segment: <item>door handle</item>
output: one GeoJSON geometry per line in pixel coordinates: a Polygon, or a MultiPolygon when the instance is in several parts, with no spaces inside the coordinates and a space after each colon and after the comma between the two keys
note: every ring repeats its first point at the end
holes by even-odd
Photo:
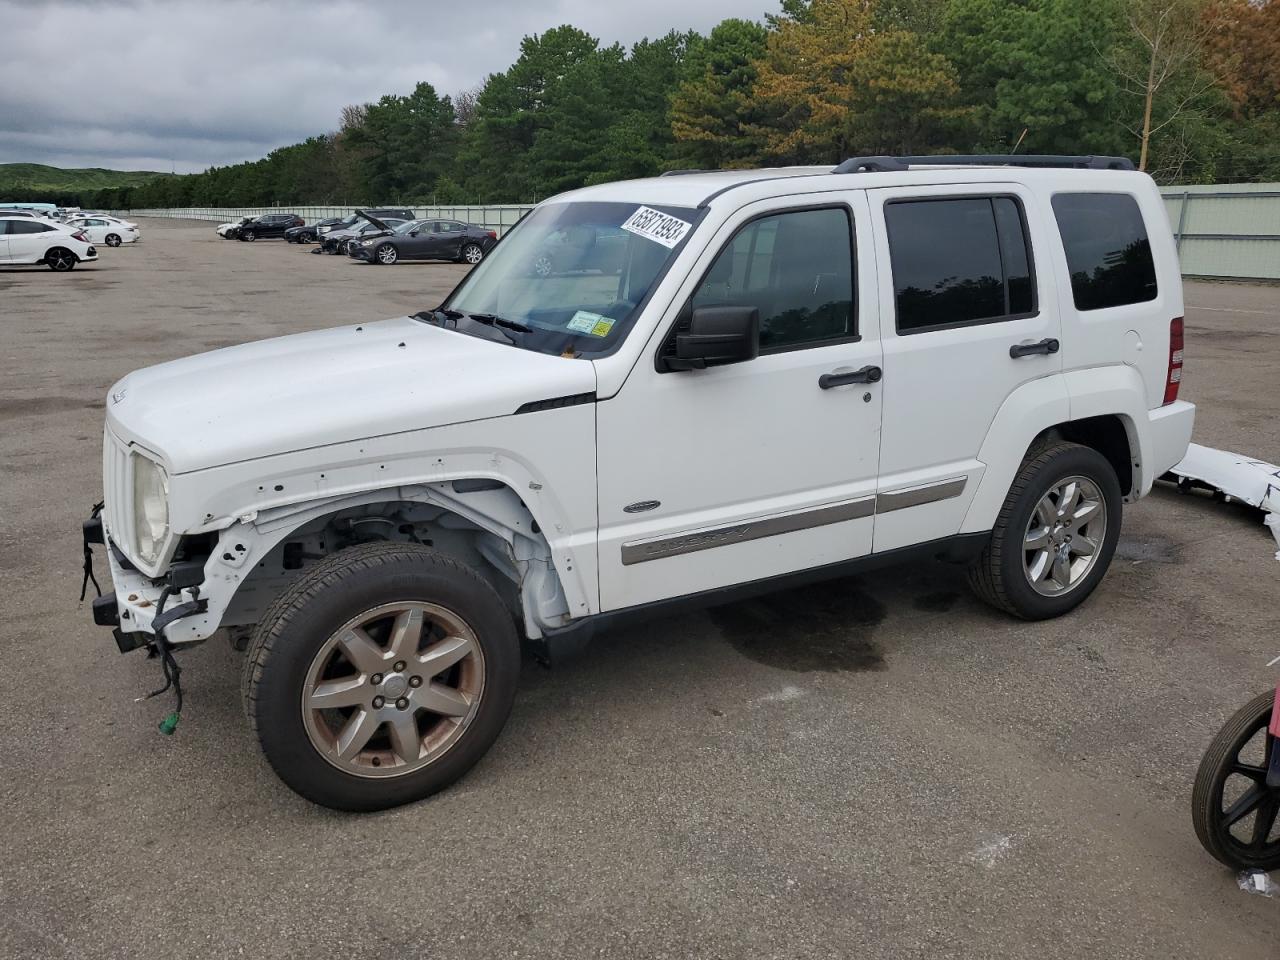
{"type": "Polygon", "coordinates": [[[882,378],[882,370],[879,366],[870,365],[854,371],[822,374],[818,381],[820,388],[824,390],[843,385],[859,383],[860,384],[869,384],[879,382],[882,378]]]}
{"type": "Polygon", "coordinates": [[[1046,355],[1058,353],[1060,346],[1059,340],[1054,338],[1047,338],[1035,343],[1025,343],[1012,345],[1009,349],[1009,356],[1014,359],[1032,355],[1046,355]]]}

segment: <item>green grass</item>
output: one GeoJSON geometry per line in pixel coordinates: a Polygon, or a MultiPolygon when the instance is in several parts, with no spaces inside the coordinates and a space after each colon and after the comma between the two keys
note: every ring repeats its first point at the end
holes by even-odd
{"type": "Polygon", "coordinates": [[[6,192],[20,190],[25,192],[45,190],[53,192],[80,191],[89,191],[139,185],[155,178],[173,176],[166,173],[151,171],[120,171],[98,168],[67,169],[32,163],[9,163],[0,165],[0,201],[4,201],[6,192]]]}

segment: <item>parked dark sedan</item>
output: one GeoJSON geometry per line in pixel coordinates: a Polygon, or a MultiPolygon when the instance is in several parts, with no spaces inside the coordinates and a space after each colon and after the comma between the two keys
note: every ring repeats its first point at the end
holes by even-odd
{"type": "Polygon", "coordinates": [[[312,224],[290,227],[283,234],[285,240],[290,243],[311,243],[317,240],[319,228],[332,225],[341,222],[343,218],[327,218],[312,224]]]}
{"type": "Polygon", "coordinates": [[[389,265],[401,260],[447,260],[472,264],[479,263],[497,242],[497,232],[454,220],[426,219],[406,223],[387,236],[360,239],[348,244],[348,252],[353,258],[368,262],[389,265]]]}
{"type": "Polygon", "coordinates": [[[305,221],[295,214],[290,213],[262,215],[250,222],[239,227],[236,234],[237,239],[244,241],[253,241],[259,238],[276,237],[282,237],[287,229],[304,225],[305,221]]]}

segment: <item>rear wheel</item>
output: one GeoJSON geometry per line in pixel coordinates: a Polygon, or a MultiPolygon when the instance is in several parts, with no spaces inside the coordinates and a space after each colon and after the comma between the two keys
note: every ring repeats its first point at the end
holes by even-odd
{"type": "Polygon", "coordinates": [[[1267,787],[1266,772],[1277,740],[1268,733],[1276,692],[1272,690],[1258,696],[1237,712],[1224,726],[1211,743],[1200,764],[1192,793],[1192,818],[1197,837],[1208,853],[1220,862],[1235,869],[1256,869],[1268,871],[1280,866],[1280,836],[1276,835],[1276,824],[1280,810],[1280,788],[1267,787]]]}
{"type": "Polygon", "coordinates": [[[430,548],[402,543],[380,543],[355,546],[319,562],[279,597],[257,627],[244,671],[245,707],[269,762],[284,782],[305,798],[332,808],[361,811],[381,809],[421,799],[455,782],[480,759],[500,733],[514,700],[520,665],[519,645],[509,611],[491,585],[475,570],[430,548]]]}
{"type": "Polygon", "coordinates": [[[484,254],[482,249],[478,244],[470,243],[463,246],[461,253],[461,257],[462,261],[472,265],[478,264],[483,258],[484,254]]]}
{"type": "Polygon", "coordinates": [[[1011,614],[1029,620],[1045,619],[1066,613],[1087,598],[1105,574],[1115,549],[1121,527],[1122,495],[1114,469],[1106,458],[1091,448],[1071,443],[1057,443],[1032,451],[1015,478],[984,551],[970,571],[970,583],[979,598],[1011,614]]]}
{"type": "Polygon", "coordinates": [[[398,261],[398,250],[393,244],[385,243],[378,247],[375,253],[375,262],[390,266],[398,261]]]}
{"type": "Polygon", "coordinates": [[[121,245],[121,239],[119,235],[113,233],[107,235],[105,238],[105,243],[110,247],[117,247],[121,245]]]}
{"type": "Polygon", "coordinates": [[[44,259],[46,264],[55,272],[66,272],[72,270],[78,261],[77,255],[65,248],[56,247],[47,251],[44,259]]]}

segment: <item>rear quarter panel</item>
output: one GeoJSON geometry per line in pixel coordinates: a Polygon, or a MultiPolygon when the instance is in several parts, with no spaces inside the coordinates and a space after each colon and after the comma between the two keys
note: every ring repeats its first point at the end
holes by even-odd
{"type": "Polygon", "coordinates": [[[1153,409],[1162,403],[1168,365],[1170,320],[1183,315],[1183,297],[1179,260],[1164,205],[1150,176],[1134,172],[1063,171],[1063,175],[1044,191],[1055,242],[1051,244],[1062,319],[1062,349],[1064,372],[1121,364],[1137,372],[1145,409],[1153,409]],[[1127,194],[1135,199],[1143,216],[1156,272],[1157,294],[1153,300],[1130,305],[1082,311],[1075,307],[1065,249],[1052,212],[1052,196],[1066,192],[1127,194]]]}

